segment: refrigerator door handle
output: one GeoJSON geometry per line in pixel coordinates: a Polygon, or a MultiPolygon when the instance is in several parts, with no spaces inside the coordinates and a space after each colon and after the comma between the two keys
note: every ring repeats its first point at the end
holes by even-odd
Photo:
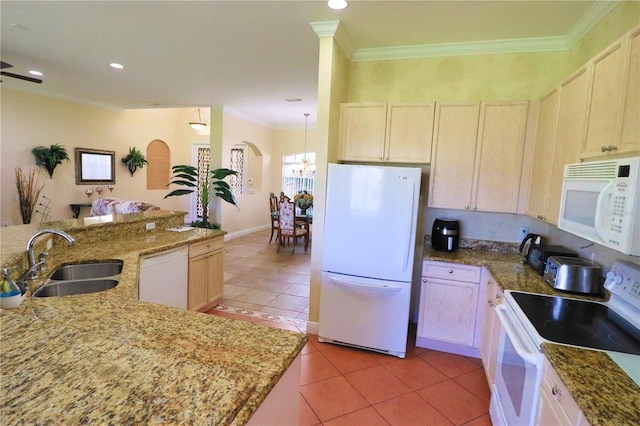
{"type": "Polygon", "coordinates": [[[402,287],[387,284],[381,285],[371,285],[353,282],[333,277],[330,277],[329,280],[333,283],[339,286],[346,287],[355,288],[365,290],[370,290],[390,292],[400,291],[402,287]]]}
{"type": "MultiPolygon", "coordinates": [[[[409,267],[409,259],[411,255],[411,251],[416,249],[409,244],[406,244],[406,250],[404,254],[404,261],[403,270],[407,270],[409,267]]],[[[408,217],[408,225],[411,230],[411,232],[415,232],[412,223],[412,218],[410,214],[408,217]]],[[[412,212],[414,209],[415,199],[411,196],[411,210],[408,211],[412,212]]],[[[412,188],[412,194],[415,190],[415,182],[412,180],[410,184],[412,188]]],[[[411,241],[410,237],[408,240],[411,241]]]]}

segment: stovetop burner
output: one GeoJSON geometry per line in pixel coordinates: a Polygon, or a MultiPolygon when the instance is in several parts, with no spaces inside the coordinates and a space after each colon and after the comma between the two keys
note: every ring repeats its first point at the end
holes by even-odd
{"type": "Polygon", "coordinates": [[[542,338],[552,342],[607,351],[612,351],[640,355],[640,331],[610,308],[600,303],[535,294],[511,292],[514,299],[542,338]]]}

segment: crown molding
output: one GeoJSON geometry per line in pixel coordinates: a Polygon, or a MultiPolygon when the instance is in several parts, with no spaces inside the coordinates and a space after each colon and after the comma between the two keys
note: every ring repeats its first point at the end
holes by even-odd
{"type": "Polygon", "coordinates": [[[319,38],[328,37],[333,37],[342,49],[349,59],[353,59],[356,52],[356,49],[340,21],[311,22],[310,24],[319,38]]]}
{"type": "Polygon", "coordinates": [[[622,1],[620,0],[613,0],[609,1],[597,1],[573,27],[569,31],[564,37],[567,44],[567,49],[571,48],[591,30],[613,9],[622,1]]]}
{"type": "Polygon", "coordinates": [[[615,7],[619,4],[621,0],[597,1],[574,26],[563,36],[546,37],[523,39],[511,39],[488,41],[480,41],[423,45],[415,45],[391,47],[358,49],[349,57],[354,61],[366,61],[425,58],[487,54],[525,53],[549,51],[565,51],[571,48],[582,38],[615,7]]]}

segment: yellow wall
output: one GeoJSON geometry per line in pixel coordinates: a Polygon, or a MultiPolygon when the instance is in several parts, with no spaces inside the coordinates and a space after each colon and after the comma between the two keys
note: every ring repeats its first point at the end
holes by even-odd
{"type": "Polygon", "coordinates": [[[434,101],[501,100],[526,100],[540,97],[605,47],[640,22],[640,2],[626,1],[615,8],[569,51],[498,54],[411,59],[352,62],[349,83],[349,102],[411,102],[434,101]]]}
{"type": "MultiPolygon", "coordinates": [[[[190,196],[163,198],[170,190],[146,190],[146,168],[139,169],[132,178],[121,160],[131,145],[146,153],[146,145],[156,138],[168,143],[171,153],[171,164],[191,164],[192,144],[199,143],[210,145],[212,140],[218,141],[213,147],[212,164],[228,167],[231,146],[236,143],[249,142],[261,151],[264,162],[261,179],[262,191],[238,197],[239,210],[232,206],[224,206],[221,222],[228,232],[240,232],[262,226],[268,228],[268,192],[280,191],[281,157],[292,152],[302,152],[303,131],[277,131],[239,119],[218,109],[211,109],[212,133],[197,134],[187,125],[193,113],[193,108],[125,110],[105,109],[10,89],[1,88],[1,117],[2,121],[0,144],[1,185],[0,192],[0,219],[3,224],[16,225],[23,224],[18,209],[14,173],[14,167],[35,168],[35,161],[30,151],[37,145],[63,144],[72,160],[56,167],[52,180],[43,168],[38,169],[45,185],[42,194],[51,199],[52,221],[71,218],[70,203],[91,202],[99,197],[96,192],[89,199],[83,192],[88,188],[95,189],[95,185],[75,185],[74,147],[111,150],[116,152],[116,184],[112,194],[105,190],[103,196],[143,200],[167,209],[189,211],[190,196]],[[285,143],[275,143],[280,136],[285,143]],[[265,215],[255,215],[262,210],[265,215]]],[[[32,222],[37,223],[42,218],[35,213],[32,222]]],[[[88,215],[89,209],[84,208],[81,215],[88,215]]]]}

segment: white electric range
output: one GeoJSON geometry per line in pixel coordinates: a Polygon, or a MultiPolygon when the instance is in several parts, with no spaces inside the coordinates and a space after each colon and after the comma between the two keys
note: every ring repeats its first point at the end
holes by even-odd
{"type": "Polygon", "coordinates": [[[604,285],[611,293],[609,301],[605,303],[566,297],[552,296],[505,290],[504,303],[496,309],[502,325],[494,388],[492,394],[490,411],[493,423],[499,425],[533,425],[544,358],[540,344],[547,342],[602,351],[606,352],[636,383],[640,384],[640,265],[624,262],[616,262],[608,273],[604,285]]]}

